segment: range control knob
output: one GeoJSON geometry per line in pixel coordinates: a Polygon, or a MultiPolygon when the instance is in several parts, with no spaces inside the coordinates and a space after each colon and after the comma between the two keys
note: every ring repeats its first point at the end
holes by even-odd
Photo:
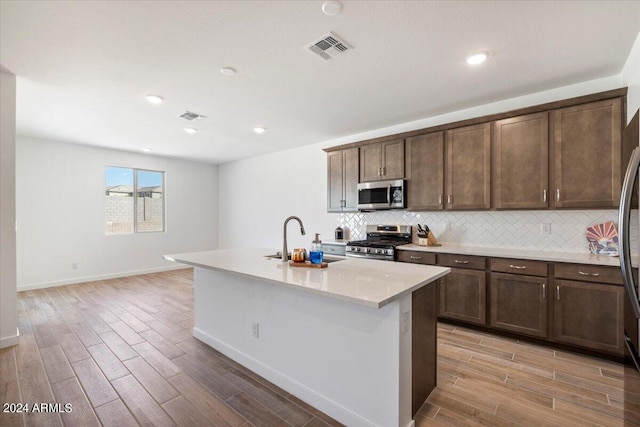
{"type": "Polygon", "coordinates": [[[371,249],[370,248],[366,248],[365,251],[366,253],[370,253],[371,251],[371,249]]]}

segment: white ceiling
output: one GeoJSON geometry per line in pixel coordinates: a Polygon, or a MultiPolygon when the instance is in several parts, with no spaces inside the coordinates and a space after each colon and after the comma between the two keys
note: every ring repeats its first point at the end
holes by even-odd
{"type": "Polygon", "coordinates": [[[336,138],[593,79],[619,74],[640,29],[640,1],[463,1],[343,1],[343,12],[333,17],[322,14],[320,1],[0,1],[0,65],[18,76],[17,134],[134,151],[151,146],[155,154],[219,163],[336,138]],[[331,31],[353,46],[353,50],[327,62],[306,51],[306,45],[331,31]],[[480,49],[489,53],[489,61],[473,69],[464,63],[464,57],[480,49]],[[191,125],[176,116],[187,110],[205,115],[209,118],[191,125]],[[145,94],[159,94],[166,99],[160,106],[146,103],[145,94]],[[218,70],[225,65],[239,70],[235,77],[224,77],[218,70]],[[188,136],[182,129],[194,125],[200,132],[188,136]],[[266,134],[255,135],[252,127],[266,126],[266,134]]]}

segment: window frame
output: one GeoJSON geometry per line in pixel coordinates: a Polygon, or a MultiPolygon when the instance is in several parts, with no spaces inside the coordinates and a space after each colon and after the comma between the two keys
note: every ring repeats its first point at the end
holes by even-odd
{"type": "MultiPolygon", "coordinates": [[[[106,173],[108,168],[114,168],[131,170],[133,178],[133,189],[132,193],[133,203],[133,224],[132,231],[127,233],[107,233],[105,229],[105,236],[125,236],[139,234],[166,233],[166,180],[166,171],[143,168],[109,165],[104,165],[104,173],[105,179],[103,189],[104,187],[106,193],[107,184],[106,181],[106,173]],[[138,172],[144,172],[151,172],[161,174],[162,214],[161,230],[138,231],[138,172]]],[[[106,200],[103,209],[105,216],[105,223],[106,221],[106,200]]]]}

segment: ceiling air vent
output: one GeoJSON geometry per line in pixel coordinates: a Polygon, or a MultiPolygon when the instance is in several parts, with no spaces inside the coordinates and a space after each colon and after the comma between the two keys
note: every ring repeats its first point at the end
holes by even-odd
{"type": "Polygon", "coordinates": [[[307,48],[312,52],[325,60],[329,60],[332,59],[338,55],[353,48],[332,33],[328,33],[328,34],[308,45],[307,48]]]}
{"type": "Polygon", "coordinates": [[[205,119],[207,117],[203,115],[188,111],[185,111],[185,112],[179,115],[178,117],[189,121],[205,119]]]}

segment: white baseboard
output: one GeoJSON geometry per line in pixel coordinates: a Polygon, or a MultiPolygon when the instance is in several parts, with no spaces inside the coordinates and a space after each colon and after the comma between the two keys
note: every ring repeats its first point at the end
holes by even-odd
{"type": "Polygon", "coordinates": [[[16,329],[16,335],[7,337],[4,337],[0,338],[0,349],[2,349],[13,346],[18,345],[19,341],[19,331],[20,330],[16,329]]]}
{"type": "Polygon", "coordinates": [[[114,273],[103,275],[90,276],[46,282],[32,284],[20,285],[16,286],[18,292],[45,288],[66,285],[103,280],[139,275],[168,271],[172,270],[185,269],[185,265],[178,265],[176,266],[172,265],[170,266],[158,267],[154,268],[130,271],[114,273]]]}
{"type": "Polygon", "coordinates": [[[268,380],[342,423],[349,426],[354,426],[369,427],[374,425],[369,421],[332,400],[312,390],[294,379],[251,357],[247,354],[208,334],[199,329],[194,327],[193,332],[194,337],[203,342],[266,379],[268,380]]]}

